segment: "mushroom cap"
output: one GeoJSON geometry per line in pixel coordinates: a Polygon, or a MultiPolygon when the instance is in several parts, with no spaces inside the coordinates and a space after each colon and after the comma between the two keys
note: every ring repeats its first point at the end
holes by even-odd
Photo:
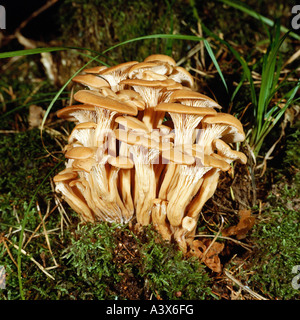
{"type": "Polygon", "coordinates": [[[73,105],[65,107],[64,108],[57,111],[57,116],[60,118],[67,119],[72,118],[71,114],[74,112],[81,111],[95,111],[95,107],[91,105],[83,104],[79,104],[77,105],[73,105]]]}
{"type": "Polygon", "coordinates": [[[133,115],[137,115],[137,108],[133,106],[128,105],[115,100],[108,97],[104,97],[97,93],[93,91],[85,90],[81,90],[77,92],[76,92],[74,96],[75,100],[80,102],[99,107],[113,111],[115,111],[119,113],[133,115]]]}
{"type": "Polygon", "coordinates": [[[130,132],[120,129],[115,129],[114,132],[116,139],[122,142],[132,145],[138,144],[139,143],[142,137],[141,132],[137,133],[132,131],[128,131],[130,132]]]}
{"type": "Polygon", "coordinates": [[[98,74],[104,70],[108,68],[107,67],[103,65],[94,67],[90,68],[87,68],[83,70],[83,71],[87,73],[98,74]]]}
{"type": "Polygon", "coordinates": [[[108,163],[113,166],[122,169],[129,169],[133,168],[134,164],[132,160],[129,158],[122,156],[119,156],[115,157],[109,157],[108,159],[108,163]]]}
{"type": "Polygon", "coordinates": [[[109,83],[105,80],[102,78],[95,75],[89,74],[85,74],[81,75],[78,75],[73,78],[72,81],[97,89],[97,88],[110,87],[109,83]]]}
{"type": "Polygon", "coordinates": [[[73,136],[76,130],[87,129],[95,129],[97,126],[98,125],[94,122],[83,122],[78,124],[77,124],[73,129],[71,133],[68,138],[68,142],[70,143],[73,139],[73,136]]]}
{"type": "Polygon", "coordinates": [[[218,103],[209,97],[205,95],[198,92],[192,90],[182,89],[181,90],[177,90],[175,91],[171,94],[169,102],[175,102],[185,100],[201,100],[205,101],[206,105],[205,105],[206,107],[208,103],[208,107],[217,108],[222,108],[218,103]]]}
{"type": "Polygon", "coordinates": [[[98,125],[94,122],[83,122],[78,124],[74,127],[73,131],[74,130],[81,129],[95,129],[97,126],[98,125]]]}
{"type": "Polygon", "coordinates": [[[153,54],[144,59],[144,62],[162,62],[167,63],[172,66],[176,66],[176,64],[175,60],[171,57],[166,55],[160,54],[153,54]]]}
{"type": "Polygon", "coordinates": [[[93,148],[87,147],[74,147],[70,149],[65,153],[65,157],[69,159],[86,159],[91,157],[94,155],[95,151],[93,148]]]}
{"type": "Polygon", "coordinates": [[[89,173],[92,168],[96,163],[95,159],[93,158],[86,158],[84,159],[75,159],[72,164],[72,167],[74,171],[82,171],[82,170],[88,173],[89,173]]]}
{"type": "Polygon", "coordinates": [[[140,70],[143,69],[150,69],[157,66],[157,64],[153,62],[141,62],[132,66],[128,71],[128,77],[131,78],[140,70]]]}
{"type": "Polygon", "coordinates": [[[77,172],[72,172],[74,171],[70,172],[60,173],[55,176],[54,176],[53,180],[55,183],[60,182],[71,180],[77,178],[78,175],[77,172]]]}
{"type": "Polygon", "coordinates": [[[139,110],[144,110],[146,105],[139,93],[133,90],[125,90],[125,89],[117,92],[117,96],[120,101],[125,103],[127,104],[131,104],[137,108],[139,110]]]}
{"type": "Polygon", "coordinates": [[[179,149],[175,148],[169,148],[171,149],[163,150],[162,153],[162,158],[163,158],[177,164],[190,165],[191,165],[195,162],[195,158],[192,156],[188,154],[181,152],[179,149]]]}
{"type": "Polygon", "coordinates": [[[164,123],[162,124],[157,125],[157,129],[158,129],[164,133],[169,134],[170,132],[171,130],[172,132],[172,128],[168,126],[164,123]]]}
{"type": "Polygon", "coordinates": [[[204,157],[202,157],[201,161],[205,167],[211,167],[219,169],[223,171],[228,171],[230,168],[230,164],[229,164],[225,161],[216,155],[215,154],[209,155],[204,154],[204,157]]]}
{"type": "Polygon", "coordinates": [[[233,115],[224,113],[218,113],[214,116],[208,115],[202,120],[202,124],[213,124],[226,125],[230,126],[229,130],[227,130],[223,133],[222,138],[225,142],[236,142],[243,141],[245,138],[245,134],[241,122],[236,118],[233,115]]]}
{"type": "Polygon", "coordinates": [[[156,149],[161,151],[166,150],[168,150],[173,147],[173,143],[169,142],[158,142],[155,140],[151,138],[147,137],[144,136],[144,132],[127,131],[120,129],[115,129],[114,132],[117,140],[124,142],[130,145],[133,145],[142,146],[146,148],[156,149]]]}
{"type": "Polygon", "coordinates": [[[127,80],[123,80],[119,83],[122,85],[123,84],[133,86],[150,87],[154,87],[161,88],[168,87],[174,85],[176,85],[176,83],[174,80],[168,79],[162,81],[158,80],[152,80],[154,81],[139,79],[125,79],[127,80]]]}
{"type": "Polygon", "coordinates": [[[124,90],[119,90],[117,93],[118,96],[126,96],[129,98],[127,99],[134,100],[142,100],[142,99],[141,95],[137,92],[133,90],[123,89],[124,90]]]}
{"type": "Polygon", "coordinates": [[[212,115],[217,113],[214,109],[210,108],[203,107],[203,108],[188,106],[178,103],[159,103],[155,108],[156,111],[163,111],[171,113],[188,114],[196,114],[204,116],[208,115],[212,115]]]}
{"type": "Polygon", "coordinates": [[[245,154],[241,152],[234,150],[231,149],[229,145],[224,142],[224,141],[220,139],[217,139],[213,142],[217,150],[219,155],[222,155],[220,156],[233,160],[231,161],[236,160],[243,164],[246,164],[247,162],[247,158],[245,154]]]}
{"type": "Polygon", "coordinates": [[[180,83],[183,85],[191,88],[194,87],[194,79],[190,73],[185,69],[182,67],[179,66],[175,67],[172,73],[169,77],[171,78],[169,79],[174,79],[175,81],[180,83]]]}
{"type": "Polygon", "coordinates": [[[188,216],[187,216],[182,219],[182,228],[188,231],[189,232],[193,230],[196,226],[197,222],[197,220],[192,218],[188,216]]]}
{"type": "Polygon", "coordinates": [[[100,73],[101,75],[105,75],[116,72],[123,72],[127,70],[134,65],[140,62],[136,61],[130,61],[128,62],[122,63],[115,66],[110,67],[103,69],[100,73]]]}
{"type": "Polygon", "coordinates": [[[134,117],[128,116],[120,116],[116,118],[115,121],[116,122],[126,127],[135,131],[144,132],[149,132],[149,131],[146,125],[141,121],[134,117]]]}

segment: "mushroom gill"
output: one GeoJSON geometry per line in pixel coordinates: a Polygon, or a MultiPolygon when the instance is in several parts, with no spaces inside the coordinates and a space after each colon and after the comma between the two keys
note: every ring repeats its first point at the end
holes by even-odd
{"type": "Polygon", "coordinates": [[[78,213],[83,222],[92,222],[103,221],[144,225],[152,224],[164,240],[176,242],[184,254],[190,251],[193,243],[199,217],[204,204],[215,192],[221,171],[228,171],[233,160],[245,164],[247,160],[244,154],[231,148],[233,143],[245,140],[242,124],[232,115],[219,112],[221,106],[210,97],[195,91],[194,78],[184,68],[176,66],[176,62],[170,57],[158,53],[147,57],[143,62],[133,61],[110,67],[99,66],[87,69],[81,74],[73,78],[77,86],[83,86],[74,96],[75,104],[59,110],[56,116],[76,123],[68,139],[68,143],[64,148],[67,168],[54,177],[57,192],[61,193],[71,208],[78,213]],[[164,122],[166,116],[171,118],[164,122]]]}

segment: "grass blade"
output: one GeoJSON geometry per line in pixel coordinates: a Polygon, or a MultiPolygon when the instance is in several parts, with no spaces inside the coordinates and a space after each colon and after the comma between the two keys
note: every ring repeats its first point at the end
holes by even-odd
{"type": "Polygon", "coordinates": [[[208,41],[206,40],[204,40],[204,44],[209,55],[217,70],[220,76],[224,86],[227,92],[228,93],[229,93],[227,85],[221,70],[218,63],[210,46],[208,41]]]}

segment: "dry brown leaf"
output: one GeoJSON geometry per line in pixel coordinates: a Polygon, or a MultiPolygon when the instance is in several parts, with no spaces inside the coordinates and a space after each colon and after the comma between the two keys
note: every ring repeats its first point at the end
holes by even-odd
{"type": "Polygon", "coordinates": [[[36,105],[30,105],[29,110],[29,115],[28,120],[29,124],[29,128],[39,127],[41,124],[45,113],[45,109],[44,111],[43,108],[36,105]]]}
{"type": "Polygon", "coordinates": [[[239,211],[240,219],[239,223],[235,226],[232,226],[228,228],[223,230],[222,233],[223,236],[229,236],[236,235],[236,239],[241,239],[245,238],[247,233],[254,225],[255,221],[255,217],[251,215],[251,210],[248,210],[244,209],[246,210],[241,210],[239,211]]]}
{"type": "Polygon", "coordinates": [[[190,254],[197,257],[203,261],[207,267],[208,267],[213,271],[218,273],[222,271],[222,267],[219,256],[218,256],[222,251],[224,248],[224,243],[222,243],[214,242],[207,252],[206,253],[207,248],[211,245],[212,240],[208,239],[205,239],[201,241],[199,240],[194,240],[190,252],[190,254]]]}

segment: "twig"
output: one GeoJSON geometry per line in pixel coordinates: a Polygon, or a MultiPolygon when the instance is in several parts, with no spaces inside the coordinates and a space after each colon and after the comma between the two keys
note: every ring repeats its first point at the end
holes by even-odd
{"type": "Polygon", "coordinates": [[[3,237],[1,243],[2,241],[6,249],[9,256],[13,262],[16,266],[18,269],[18,265],[17,263],[14,259],[7,244],[6,245],[6,241],[7,239],[3,237]]]}
{"type": "MultiPolygon", "coordinates": [[[[216,238],[227,240],[229,240],[237,244],[238,244],[246,249],[246,250],[251,251],[252,247],[251,246],[246,244],[242,242],[237,240],[230,237],[224,236],[220,236],[220,235],[216,238]]],[[[217,236],[213,235],[199,234],[200,235],[195,235],[194,238],[198,237],[209,238],[214,238],[217,236]]]]}
{"type": "Polygon", "coordinates": [[[35,18],[40,14],[46,10],[57,2],[59,1],[57,0],[49,0],[48,2],[38,9],[31,14],[27,19],[22,22],[16,30],[15,33],[20,32],[20,30],[24,28],[31,20],[35,18]]]}
{"type": "MultiPolygon", "coordinates": [[[[43,222],[41,222],[36,228],[31,235],[23,247],[24,249],[36,234],[37,232],[40,228],[41,227],[43,222]]],[[[55,210],[57,206],[56,206],[44,216],[43,221],[45,221],[48,216],[55,210]]]]}
{"type": "Polygon", "coordinates": [[[221,221],[222,219],[221,225],[218,232],[215,236],[214,238],[204,252],[202,256],[202,257],[201,261],[203,262],[205,258],[207,253],[210,249],[217,239],[219,235],[223,228],[224,220],[224,219],[221,215],[221,221]]]}
{"type": "Polygon", "coordinates": [[[257,299],[260,300],[268,300],[268,299],[260,295],[252,290],[247,286],[245,286],[238,280],[231,275],[228,270],[224,270],[225,275],[232,281],[239,286],[242,290],[246,291],[251,295],[257,299]]]}
{"type": "MultiPolygon", "coordinates": [[[[47,272],[43,266],[32,257],[31,256],[30,254],[23,249],[21,247],[21,253],[28,257],[29,257],[30,260],[37,265],[38,268],[50,278],[53,280],[55,280],[55,279],[52,275],[47,272]]],[[[13,244],[8,238],[7,240],[15,249],[19,250],[19,246],[15,244],[13,244]]]]}
{"type": "MultiPolygon", "coordinates": [[[[50,243],[48,235],[45,224],[44,220],[42,216],[40,208],[38,202],[36,202],[37,210],[40,217],[43,228],[46,241],[49,251],[52,257],[53,261],[56,266],[58,265],[53,254],[50,243]]],[[[49,203],[48,201],[48,206],[47,210],[49,213],[49,203]]],[[[47,212],[46,215],[44,216],[47,216],[47,212]]]]}
{"type": "Polygon", "coordinates": [[[3,41],[2,47],[6,45],[12,40],[19,36],[20,36],[20,32],[31,20],[35,18],[40,14],[60,0],[49,0],[48,2],[41,7],[35,11],[25,20],[24,20],[14,32],[13,34],[6,37],[6,41],[3,41]]]}

